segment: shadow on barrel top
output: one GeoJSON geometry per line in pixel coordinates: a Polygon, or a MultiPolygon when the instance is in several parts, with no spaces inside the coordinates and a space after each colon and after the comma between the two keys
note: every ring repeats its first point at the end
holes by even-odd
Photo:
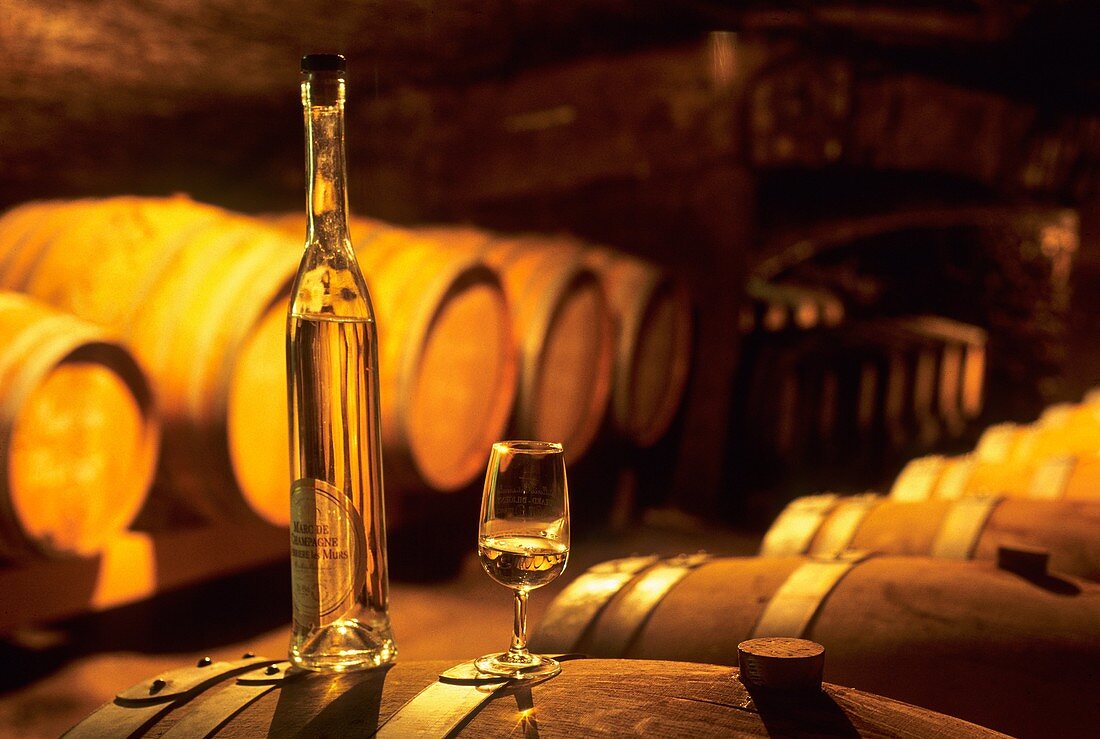
{"type": "Polygon", "coordinates": [[[861,736],[844,711],[829,694],[819,688],[792,691],[745,686],[769,736],[811,736],[856,737],[861,736]]]}
{"type": "Polygon", "coordinates": [[[305,673],[283,683],[266,735],[272,737],[311,736],[373,736],[379,727],[379,716],[384,684],[391,665],[386,665],[379,669],[339,674],[305,673]],[[320,711],[316,711],[316,706],[324,706],[320,711]]]}
{"type": "Polygon", "coordinates": [[[1073,581],[1048,573],[1032,573],[1012,572],[1012,574],[1025,580],[1035,586],[1055,595],[1068,596],[1079,596],[1083,590],[1073,581]]]}

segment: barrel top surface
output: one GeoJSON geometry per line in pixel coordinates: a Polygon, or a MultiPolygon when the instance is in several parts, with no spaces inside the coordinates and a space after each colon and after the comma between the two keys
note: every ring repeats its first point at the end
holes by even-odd
{"type": "MultiPolygon", "coordinates": [[[[565,662],[559,676],[524,687],[498,684],[456,685],[447,696],[470,707],[470,718],[457,734],[463,736],[513,736],[537,731],[542,737],[640,735],[682,736],[806,734],[919,737],[936,736],[969,737],[1001,736],[970,723],[861,691],[825,684],[821,690],[779,700],[749,690],[740,682],[736,669],[714,665],[646,660],[577,659],[565,662]],[[483,703],[475,698],[492,693],[483,703]]],[[[439,685],[437,675],[454,666],[451,661],[399,662],[389,669],[335,675],[307,674],[286,681],[261,695],[219,729],[218,736],[371,734],[380,727],[386,736],[386,724],[428,685],[439,685]]],[[[213,691],[208,691],[176,711],[146,736],[159,736],[177,720],[185,720],[213,691]]]]}

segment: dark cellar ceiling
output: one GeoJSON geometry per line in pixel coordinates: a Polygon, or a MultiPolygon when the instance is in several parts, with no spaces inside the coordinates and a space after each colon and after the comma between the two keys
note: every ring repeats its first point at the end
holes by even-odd
{"type": "Polygon", "coordinates": [[[181,187],[216,193],[228,172],[241,173],[285,152],[297,139],[297,59],[303,52],[338,49],[348,55],[356,102],[406,88],[438,89],[497,79],[583,57],[596,57],[697,40],[713,29],[797,36],[805,45],[1035,102],[1044,109],[1096,113],[1100,99],[1095,31],[1099,13],[1089,2],[924,0],[920,2],[716,2],[708,0],[362,0],[355,2],[212,0],[0,0],[0,106],[0,207],[26,198],[101,193],[113,190],[159,192],[181,187]],[[234,160],[233,151],[248,152],[246,161],[234,160]],[[191,179],[175,184],[185,170],[191,179]]]}
{"type": "Polygon", "coordinates": [[[726,3],[703,0],[468,0],[444,2],[398,0],[247,2],[236,0],[95,0],[77,3],[55,0],[5,0],[0,6],[0,56],[8,73],[0,79],[0,99],[54,105],[77,117],[108,105],[122,112],[133,105],[167,114],[190,93],[264,98],[294,79],[296,57],[307,50],[341,50],[379,86],[467,83],[565,59],[684,40],[714,29],[759,29],[815,36],[828,45],[858,41],[877,43],[923,58],[969,52],[1091,87],[1096,77],[1094,42],[1096,11],[1086,2],[959,2],[928,0],[919,3],[787,2],[726,3]]]}

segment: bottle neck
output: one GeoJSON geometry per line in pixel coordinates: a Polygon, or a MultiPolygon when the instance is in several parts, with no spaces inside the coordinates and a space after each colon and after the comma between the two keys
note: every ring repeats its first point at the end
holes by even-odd
{"type": "Polygon", "coordinates": [[[322,247],[335,248],[342,244],[351,244],[348,236],[344,104],[344,81],[341,76],[322,73],[303,74],[302,93],[306,132],[308,243],[319,243],[322,247]]]}

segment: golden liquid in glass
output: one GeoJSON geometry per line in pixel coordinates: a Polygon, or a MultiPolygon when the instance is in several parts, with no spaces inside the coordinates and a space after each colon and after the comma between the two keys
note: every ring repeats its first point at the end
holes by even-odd
{"type": "Polygon", "coordinates": [[[520,535],[484,536],[480,538],[478,549],[481,564],[488,574],[500,584],[515,590],[531,590],[548,584],[564,571],[569,551],[568,546],[558,541],[543,537],[520,535]]]}

